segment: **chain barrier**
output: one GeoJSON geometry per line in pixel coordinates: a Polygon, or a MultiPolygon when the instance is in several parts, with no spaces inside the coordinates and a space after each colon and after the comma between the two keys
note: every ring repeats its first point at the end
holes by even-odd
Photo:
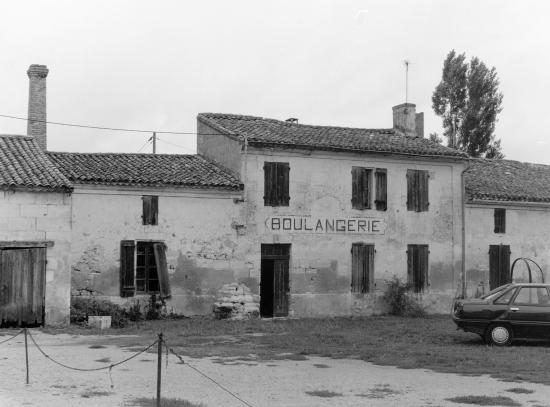
{"type": "Polygon", "coordinates": [[[109,370],[130,360],[149,350],[151,348],[158,343],[158,339],[151,344],[142,350],[127,358],[121,361],[106,366],[95,368],[82,368],[70,366],[60,362],[54,359],[44,352],[40,346],[36,342],[33,336],[30,331],[27,332],[33,343],[42,355],[54,363],[58,365],[71,370],[87,372],[92,371],[109,370]]]}
{"type": "Polygon", "coordinates": [[[2,344],[7,342],[13,339],[19,335],[24,332],[24,329],[21,329],[19,332],[7,339],[2,341],[0,341],[0,345],[2,345],[2,344]]]}
{"type": "Polygon", "coordinates": [[[164,340],[165,345],[170,352],[179,359],[182,364],[192,369],[196,372],[216,385],[230,395],[241,402],[248,407],[255,407],[250,404],[228,389],[206,374],[201,371],[196,367],[190,364],[185,362],[182,356],[176,353],[173,348],[169,348],[164,340]]]}

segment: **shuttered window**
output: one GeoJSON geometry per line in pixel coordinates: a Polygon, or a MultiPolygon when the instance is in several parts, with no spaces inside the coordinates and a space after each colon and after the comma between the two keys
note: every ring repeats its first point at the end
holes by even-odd
{"type": "Polygon", "coordinates": [[[354,293],[364,293],[369,292],[373,288],[374,274],[374,254],[375,252],[374,245],[361,243],[353,243],[351,252],[352,254],[352,274],[351,291],[354,293]]]}
{"type": "Polygon", "coordinates": [[[428,171],[422,170],[409,170],[407,172],[407,209],[410,211],[414,211],[419,212],[428,211],[429,203],[429,176],[428,171]]]}
{"type": "Polygon", "coordinates": [[[290,198],[289,193],[289,163],[275,162],[264,162],[264,206],[289,206],[289,202],[290,198]]]}
{"type": "Polygon", "coordinates": [[[142,221],[143,225],[158,225],[158,196],[152,196],[148,195],[148,196],[142,196],[143,208],[142,221]]]}
{"type": "Polygon", "coordinates": [[[120,293],[121,297],[132,297],[135,292],[134,261],[135,244],[133,240],[123,240],[121,243],[120,275],[120,293]]]}
{"type": "Polygon", "coordinates": [[[375,171],[375,189],[376,193],[375,198],[375,202],[376,210],[383,211],[387,211],[387,169],[377,168],[375,171]]]}
{"type": "Polygon", "coordinates": [[[136,292],[141,294],[152,293],[160,293],[161,297],[170,297],[170,288],[167,268],[166,253],[166,247],[164,243],[160,242],[137,242],[137,246],[133,240],[125,240],[121,242],[121,256],[120,277],[121,297],[129,297],[134,296],[136,292]]]}
{"type": "Polygon", "coordinates": [[[371,208],[372,174],[372,170],[367,168],[359,167],[352,167],[352,208],[362,210],[371,208]]]}
{"type": "Polygon", "coordinates": [[[511,253],[509,245],[490,245],[489,250],[489,280],[490,290],[511,282],[510,263],[510,255],[511,253]]]}
{"type": "Polygon", "coordinates": [[[502,208],[495,208],[494,211],[494,233],[505,233],[506,225],[506,210],[502,208]]]}
{"type": "Polygon", "coordinates": [[[428,245],[408,245],[407,256],[408,283],[412,285],[414,292],[421,292],[429,285],[428,274],[428,265],[429,249],[428,245]]]}

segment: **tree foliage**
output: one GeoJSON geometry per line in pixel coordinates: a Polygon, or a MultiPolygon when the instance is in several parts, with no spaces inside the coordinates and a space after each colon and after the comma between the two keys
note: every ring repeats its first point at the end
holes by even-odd
{"type": "Polygon", "coordinates": [[[494,132],[498,114],[502,111],[502,102],[503,96],[499,89],[499,81],[495,67],[490,69],[481,61],[477,57],[473,57],[468,64],[464,53],[457,55],[453,49],[447,56],[444,62],[441,82],[437,86],[432,97],[433,108],[435,113],[443,119],[444,135],[448,140],[448,145],[462,150],[474,157],[503,158],[500,141],[495,139],[494,132]]]}

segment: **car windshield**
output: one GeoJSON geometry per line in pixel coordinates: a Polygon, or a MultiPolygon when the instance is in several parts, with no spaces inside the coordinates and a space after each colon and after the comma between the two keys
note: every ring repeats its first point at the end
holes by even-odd
{"type": "Polygon", "coordinates": [[[506,285],[498,287],[481,297],[481,299],[487,300],[488,299],[493,299],[505,290],[510,287],[510,284],[506,284],[506,285]]]}

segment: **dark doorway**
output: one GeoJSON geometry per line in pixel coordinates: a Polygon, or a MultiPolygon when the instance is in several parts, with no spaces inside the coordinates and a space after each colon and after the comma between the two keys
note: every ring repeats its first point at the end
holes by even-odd
{"type": "Polygon", "coordinates": [[[45,300],[45,278],[46,248],[31,248],[5,248],[0,250],[0,327],[24,326],[35,326],[43,324],[45,300]]]}
{"type": "Polygon", "coordinates": [[[261,274],[260,297],[260,313],[262,317],[276,317],[288,315],[289,290],[289,272],[290,244],[261,244],[261,274]]]}
{"type": "Polygon", "coordinates": [[[511,282],[510,263],[510,245],[490,245],[489,252],[489,280],[490,290],[511,282]]]}

